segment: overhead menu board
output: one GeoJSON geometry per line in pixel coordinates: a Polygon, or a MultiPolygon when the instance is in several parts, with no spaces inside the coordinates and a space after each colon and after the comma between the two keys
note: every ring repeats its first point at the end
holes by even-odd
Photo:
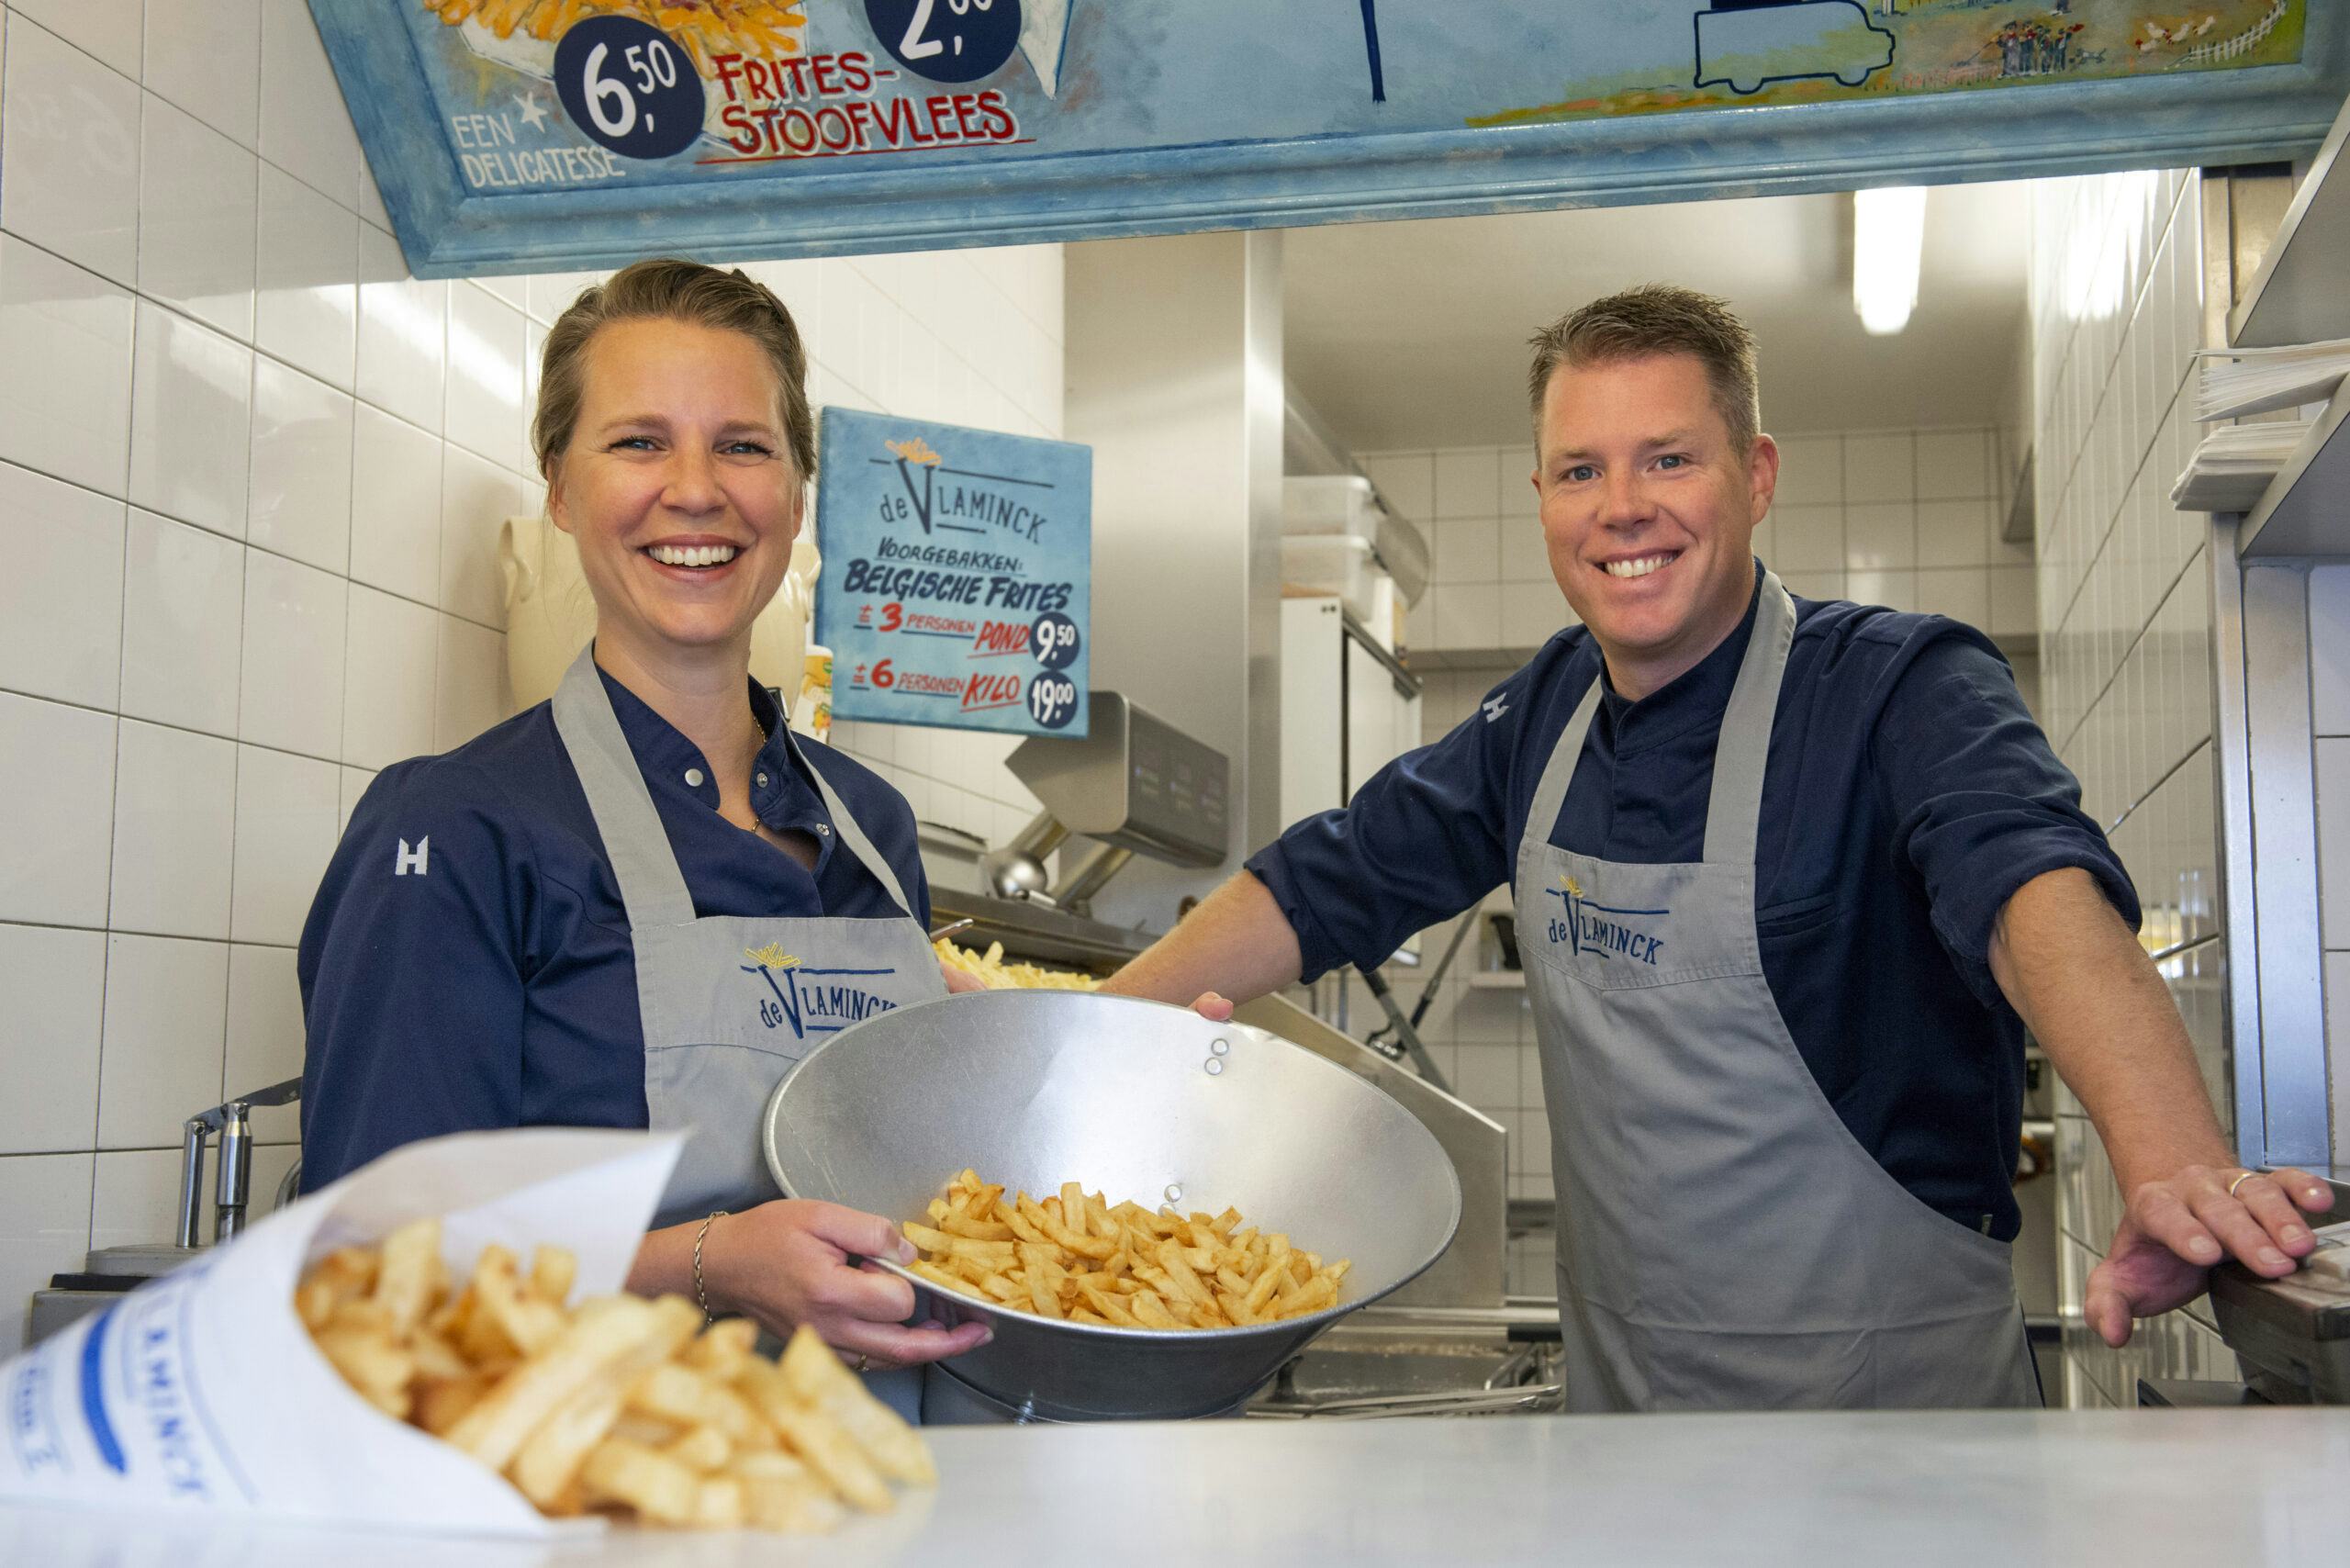
{"type": "Polygon", "coordinates": [[[1455,5],[1364,0],[311,0],[410,266],[422,274],[610,264],[654,251],[770,257],[1852,186],[2292,156],[2315,148],[2350,82],[2350,9],[2300,0],[1504,0],[1455,5]]]}
{"type": "Polygon", "coordinates": [[[840,719],[1082,737],[1089,732],[1091,450],[1082,445],[827,407],[822,420],[816,529],[826,563],[816,588],[815,636],[833,655],[832,711],[840,719]]]}

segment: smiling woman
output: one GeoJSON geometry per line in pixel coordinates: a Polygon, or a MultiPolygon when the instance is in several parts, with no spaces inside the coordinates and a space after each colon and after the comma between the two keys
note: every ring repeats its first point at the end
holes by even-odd
{"type": "MultiPolygon", "coordinates": [[[[925,935],[928,903],[911,809],[895,790],[844,756],[790,734],[780,709],[749,677],[752,625],[785,577],[816,458],[800,336],[782,301],[741,273],[660,259],[634,264],[582,295],[549,332],[533,435],[554,522],[574,537],[598,610],[596,633],[554,696],[456,751],[385,769],[354,812],[305,930],[299,963],[307,1010],[305,1182],[312,1189],[395,1146],[449,1130],[538,1125],[618,1126],[692,1132],[630,1280],[633,1289],[693,1294],[708,1311],[745,1314],[780,1334],[807,1323],[864,1367],[907,1367],[970,1349],[984,1329],[901,1326],[915,1304],[905,1282],[853,1260],[905,1251],[888,1219],[778,1196],[758,1148],[755,1124],[770,1092],[809,1050],[854,1019],[943,994],[949,987],[925,935]],[[786,1005],[817,977],[825,1007],[786,1005]]],[[[879,1392],[912,1416],[919,1388],[903,1381],[879,1392]]]]}

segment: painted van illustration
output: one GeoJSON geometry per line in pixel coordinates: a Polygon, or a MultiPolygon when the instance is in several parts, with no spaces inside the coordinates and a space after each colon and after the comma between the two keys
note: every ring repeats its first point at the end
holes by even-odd
{"type": "Polygon", "coordinates": [[[1897,39],[1891,31],[1875,26],[1858,0],[1715,0],[1711,8],[1695,13],[1696,56],[1695,85],[1728,84],[1737,95],[1753,94],[1771,82],[1830,76],[1845,86],[1856,86],[1892,62],[1897,39]]]}

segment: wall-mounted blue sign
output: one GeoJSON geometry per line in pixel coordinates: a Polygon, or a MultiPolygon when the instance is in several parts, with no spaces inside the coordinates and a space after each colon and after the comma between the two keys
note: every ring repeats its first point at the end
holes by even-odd
{"type": "MultiPolygon", "coordinates": [[[[833,712],[841,719],[1083,737],[1089,705],[1091,450],[1080,445],[827,407],[822,420],[816,530],[825,560],[816,590],[815,637],[833,651],[833,712]]],[[[890,0],[870,0],[877,14],[890,0]]]]}
{"type": "Polygon", "coordinates": [[[423,275],[614,264],[652,252],[766,258],[2031,175],[2290,157],[2317,147],[2350,83],[2350,8],[2302,0],[1481,0],[1477,5],[1324,0],[310,0],[411,267],[423,275]]]}

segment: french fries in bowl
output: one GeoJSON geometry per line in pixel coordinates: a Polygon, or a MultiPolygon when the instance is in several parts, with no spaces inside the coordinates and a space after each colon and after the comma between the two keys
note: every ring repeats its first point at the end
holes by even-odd
{"type": "Polygon", "coordinates": [[[941,1369],[1005,1410],[1047,1419],[1179,1418],[1235,1409],[1331,1322],[1410,1282],[1449,1246],[1461,1208],[1457,1176],[1433,1135],[1385,1092],[1316,1055],[1261,1030],[1135,999],[1084,992],[1005,990],[960,995],[874,1015],[814,1049],[770,1098],[763,1128],[768,1166],[783,1192],[895,1217],[925,1256],[911,1267],[875,1260],[917,1287],[916,1317],[986,1322],[993,1338],[941,1369]]]}
{"type": "Polygon", "coordinates": [[[1040,1202],[1021,1192],[1007,1204],[1003,1185],[984,1183],[968,1168],[927,1210],[936,1227],[906,1221],[901,1231],[926,1255],[908,1267],[923,1280],[1012,1311],[1072,1322],[1160,1330],[1214,1329],[1285,1321],[1333,1306],[1350,1260],[1326,1265],[1318,1254],[1295,1249],[1287,1236],[1244,1225],[1237,1210],[1181,1215],[1163,1207],[1155,1214],[1128,1200],[1113,1205],[1071,1181],[1040,1202]]]}

